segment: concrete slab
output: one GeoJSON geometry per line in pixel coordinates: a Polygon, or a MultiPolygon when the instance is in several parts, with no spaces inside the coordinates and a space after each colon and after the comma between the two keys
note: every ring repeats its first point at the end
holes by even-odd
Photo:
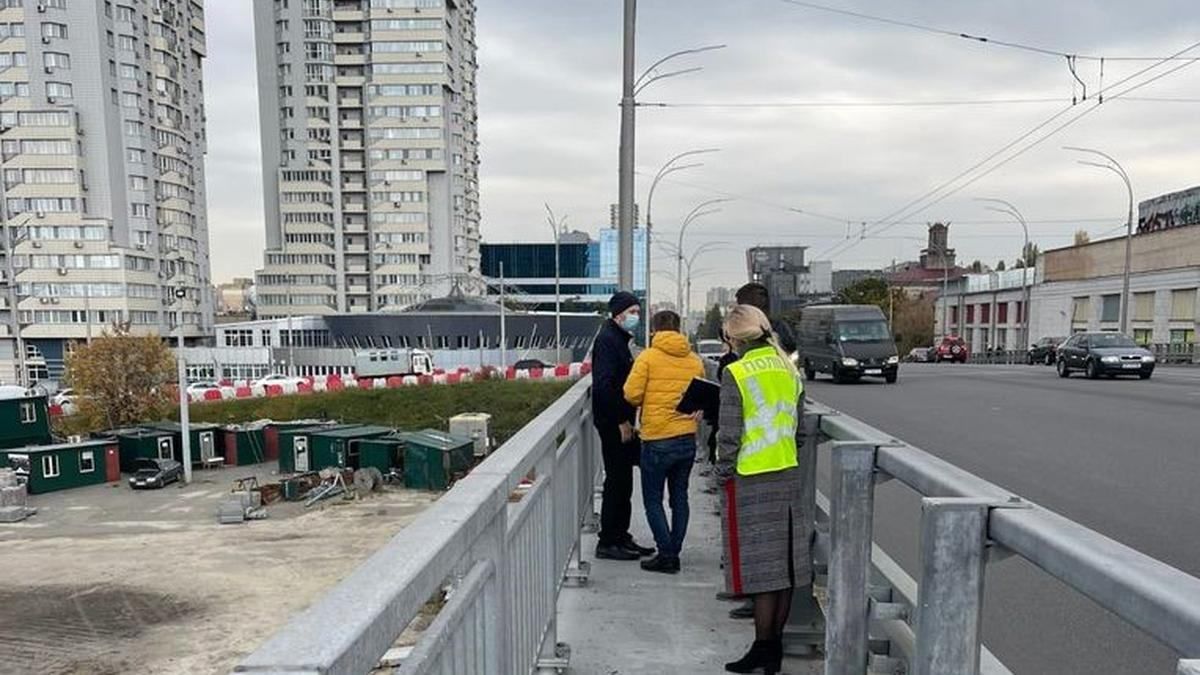
{"type": "MultiPolygon", "coordinates": [[[[690,495],[691,519],[682,557],[683,571],[676,576],[643,572],[637,563],[594,560],[595,535],[586,535],[583,540],[584,559],[592,563],[589,585],[581,588],[564,588],[559,599],[559,639],[571,645],[571,672],[583,675],[689,675],[724,672],[723,664],[741,657],[753,640],[753,623],[728,619],[728,610],[737,605],[714,599],[723,584],[720,566],[721,546],[716,496],[701,492],[705,479],[698,475],[699,464],[692,476],[690,495]]],[[[641,545],[654,545],[641,506],[640,490],[635,488],[633,534],[641,545]]],[[[822,672],[822,661],[791,661],[783,666],[788,675],[814,675],[822,672]]]]}

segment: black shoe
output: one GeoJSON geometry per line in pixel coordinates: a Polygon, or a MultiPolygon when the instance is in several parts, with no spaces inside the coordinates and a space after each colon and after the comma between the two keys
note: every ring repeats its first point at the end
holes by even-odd
{"type": "MultiPolygon", "coordinates": [[[[745,599],[745,595],[725,591],[716,592],[716,599],[720,601],[739,601],[745,599]]],[[[723,564],[721,568],[725,568],[723,564]]]]}
{"type": "Polygon", "coordinates": [[[747,654],[737,661],[725,664],[725,671],[735,673],[755,673],[760,669],[767,675],[777,675],[781,669],[782,653],[782,643],[776,639],[771,641],[755,641],[747,654]]]}
{"type": "Polygon", "coordinates": [[[728,612],[730,618],[737,619],[754,619],[754,605],[753,601],[748,601],[744,604],[728,612]]]}
{"type": "Polygon", "coordinates": [[[643,560],[640,564],[642,569],[646,571],[669,574],[676,574],[681,570],[679,559],[675,558],[659,555],[647,560],[643,560]]]}
{"type": "Polygon", "coordinates": [[[640,556],[619,544],[609,544],[605,545],[598,545],[595,552],[595,556],[599,559],[619,561],[631,561],[638,560],[640,556]]]}
{"type": "Polygon", "coordinates": [[[634,553],[639,557],[653,556],[656,552],[656,549],[644,547],[639,545],[631,538],[620,545],[627,550],[634,553]]]}

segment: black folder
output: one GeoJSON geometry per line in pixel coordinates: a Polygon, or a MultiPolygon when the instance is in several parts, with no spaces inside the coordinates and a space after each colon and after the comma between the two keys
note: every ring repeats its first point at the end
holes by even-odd
{"type": "Polygon", "coordinates": [[[697,411],[703,411],[705,419],[712,420],[717,420],[720,395],[720,385],[713,381],[701,378],[693,378],[676,409],[679,413],[691,414],[697,411]]]}

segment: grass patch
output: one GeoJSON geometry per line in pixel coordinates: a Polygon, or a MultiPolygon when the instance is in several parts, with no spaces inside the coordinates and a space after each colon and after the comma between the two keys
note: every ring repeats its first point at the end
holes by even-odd
{"type": "Polygon", "coordinates": [[[203,403],[190,406],[191,421],[225,424],[267,419],[282,421],[314,418],[331,419],[346,423],[376,424],[406,430],[433,428],[446,430],[449,417],[466,412],[481,412],[492,414],[492,434],[501,444],[567,391],[574,382],[517,380],[490,380],[480,382],[387,389],[349,389],[344,391],[203,403]]]}

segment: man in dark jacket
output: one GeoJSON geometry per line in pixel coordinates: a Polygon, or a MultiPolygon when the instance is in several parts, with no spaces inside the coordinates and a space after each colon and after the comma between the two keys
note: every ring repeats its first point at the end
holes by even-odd
{"type": "Polygon", "coordinates": [[[768,288],[760,283],[753,282],[744,285],[736,292],[736,303],[740,305],[744,304],[756,307],[769,317],[772,329],[778,337],[781,345],[786,352],[793,354],[798,350],[794,334],[788,323],[771,314],[768,288]]]}
{"type": "Polygon", "coordinates": [[[592,350],[592,373],[593,383],[592,406],[593,422],[600,437],[605,474],[601,511],[601,525],[596,552],[596,558],[628,561],[652,554],[654,550],[637,545],[629,532],[632,508],[633,467],[640,453],[640,444],[635,433],[636,409],[625,400],[623,389],[632,367],[633,359],[629,344],[639,324],[641,310],[638,299],[630,293],[619,290],[609,301],[610,319],[605,322],[596,336],[592,350]]]}

